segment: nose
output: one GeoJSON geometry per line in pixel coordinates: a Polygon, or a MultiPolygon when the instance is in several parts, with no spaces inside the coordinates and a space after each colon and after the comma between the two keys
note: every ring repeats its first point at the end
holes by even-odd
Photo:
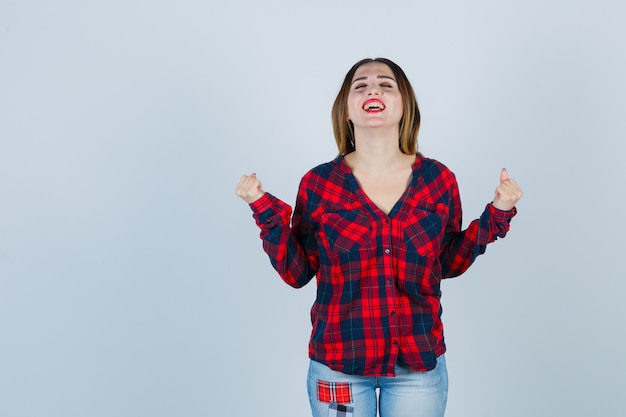
{"type": "Polygon", "coordinates": [[[376,87],[377,86],[372,86],[368,92],[368,95],[379,95],[381,94],[381,90],[376,87]]]}

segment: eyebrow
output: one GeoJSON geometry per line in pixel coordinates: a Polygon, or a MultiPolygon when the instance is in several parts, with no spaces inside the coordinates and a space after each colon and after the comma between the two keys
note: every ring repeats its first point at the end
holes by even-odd
{"type": "MultiPolygon", "coordinates": [[[[389,76],[383,75],[379,75],[375,78],[380,79],[389,79],[397,83],[397,81],[393,78],[389,76]]],[[[354,80],[353,80],[351,84],[353,84],[358,81],[368,80],[366,79],[369,78],[365,76],[363,77],[358,78],[354,80]]]]}

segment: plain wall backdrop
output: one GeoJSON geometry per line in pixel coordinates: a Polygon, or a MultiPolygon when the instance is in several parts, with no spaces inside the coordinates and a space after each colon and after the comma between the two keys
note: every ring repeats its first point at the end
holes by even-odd
{"type": "Polygon", "coordinates": [[[494,243],[467,273],[442,285],[450,380],[448,417],[611,416],[623,414],[626,367],[624,249],[626,66],[624,3],[616,0],[435,1],[271,1],[130,0],[88,1],[0,0],[0,415],[4,417],[219,416],[309,416],[306,392],[307,348],[315,283],[297,291],[282,283],[263,252],[249,208],[233,192],[241,176],[255,171],[267,190],[293,205],[300,177],[312,167],[336,157],[329,112],[343,77],[353,63],[365,57],[388,57],[403,67],[415,88],[422,113],[421,151],[449,166],[458,176],[466,226],[491,200],[503,166],[525,191],[508,237],[494,243]]]}

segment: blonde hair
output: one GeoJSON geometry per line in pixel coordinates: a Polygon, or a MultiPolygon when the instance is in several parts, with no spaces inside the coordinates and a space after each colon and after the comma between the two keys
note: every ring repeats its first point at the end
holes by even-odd
{"type": "Polygon", "coordinates": [[[403,115],[400,121],[399,134],[399,147],[402,153],[410,155],[418,154],[418,146],[417,137],[420,125],[420,114],[414,91],[403,70],[391,60],[384,58],[366,58],[353,65],[346,75],[342,85],[334,102],[331,113],[333,129],[339,155],[345,155],[355,150],[354,129],[352,122],[348,118],[347,100],[350,88],[355,73],[359,67],[366,64],[378,62],[388,66],[395,76],[403,101],[403,115]]]}

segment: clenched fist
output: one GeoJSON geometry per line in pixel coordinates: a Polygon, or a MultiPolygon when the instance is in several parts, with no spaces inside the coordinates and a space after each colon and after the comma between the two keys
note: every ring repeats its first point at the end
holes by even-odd
{"type": "Polygon", "coordinates": [[[500,176],[500,183],[495,192],[495,197],[493,201],[493,206],[500,210],[507,211],[512,210],[523,194],[521,188],[513,180],[508,177],[508,173],[506,169],[502,169],[500,176]]]}
{"type": "Polygon", "coordinates": [[[261,182],[256,178],[256,174],[254,173],[249,176],[244,175],[237,186],[235,192],[237,195],[249,204],[250,204],[262,197],[264,193],[261,182]]]}

